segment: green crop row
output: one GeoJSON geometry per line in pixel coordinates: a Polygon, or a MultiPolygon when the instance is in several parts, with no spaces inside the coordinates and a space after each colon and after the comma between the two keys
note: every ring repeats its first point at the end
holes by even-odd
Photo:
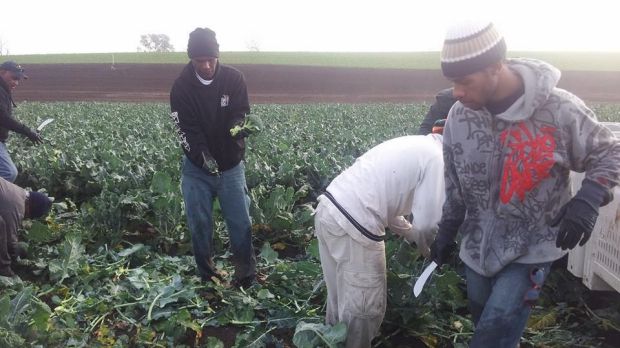
{"type": "MultiPolygon", "coordinates": [[[[369,104],[255,105],[252,111],[264,121],[266,130],[248,138],[246,164],[248,185],[252,201],[254,243],[259,259],[259,270],[266,280],[246,291],[233,290],[224,283],[204,284],[195,274],[179,183],[181,156],[166,104],[96,103],[21,103],[15,111],[17,118],[32,126],[51,116],[56,120],[43,130],[44,144],[36,147],[18,135],[11,137],[8,146],[20,171],[19,185],[45,190],[56,199],[52,213],[45,222],[27,222],[21,236],[29,245],[30,258],[17,268],[25,283],[0,285],[0,318],[10,318],[0,322],[0,346],[100,347],[143,346],[172,347],[189,346],[234,347],[303,346],[309,332],[332,329],[330,337],[342,336],[338,328],[322,327],[325,296],[312,225],[312,212],[316,197],[333,178],[369,148],[385,140],[415,132],[429,105],[421,104],[369,104]]],[[[434,279],[425,295],[414,301],[411,296],[411,274],[419,274],[424,264],[416,249],[393,237],[385,244],[388,261],[388,311],[377,345],[389,347],[399,339],[414,347],[464,346],[472,332],[457,264],[434,279]]],[[[574,280],[561,273],[546,286],[557,286],[537,307],[525,339],[532,346],[586,346],[600,343],[597,338],[619,326],[614,314],[620,301],[601,312],[585,306],[590,294],[574,280]]],[[[231,273],[225,227],[218,218],[215,237],[218,269],[231,273]]],[[[620,121],[620,105],[598,105],[594,107],[603,121],[620,121]]]]}

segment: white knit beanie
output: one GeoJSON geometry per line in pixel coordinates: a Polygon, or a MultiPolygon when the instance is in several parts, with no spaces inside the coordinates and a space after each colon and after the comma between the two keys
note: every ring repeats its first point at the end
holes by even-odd
{"type": "Polygon", "coordinates": [[[491,22],[474,22],[470,21],[460,23],[453,26],[447,31],[440,57],[441,65],[444,76],[451,78],[456,78],[465,76],[480,71],[493,64],[504,59],[506,55],[506,45],[503,36],[499,33],[491,22]]]}

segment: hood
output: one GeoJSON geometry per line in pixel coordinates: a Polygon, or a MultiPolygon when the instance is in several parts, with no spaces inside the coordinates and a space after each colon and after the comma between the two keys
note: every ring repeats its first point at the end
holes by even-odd
{"type": "Polygon", "coordinates": [[[442,134],[432,133],[428,134],[426,136],[431,138],[440,144],[440,146],[443,146],[443,138],[442,134]]]}
{"type": "Polygon", "coordinates": [[[560,79],[561,73],[557,68],[545,62],[539,60],[526,58],[517,58],[513,59],[508,59],[506,63],[508,67],[520,75],[524,83],[524,94],[510,107],[504,112],[495,116],[501,119],[512,122],[522,121],[530,118],[538,107],[545,103],[560,79]]]}

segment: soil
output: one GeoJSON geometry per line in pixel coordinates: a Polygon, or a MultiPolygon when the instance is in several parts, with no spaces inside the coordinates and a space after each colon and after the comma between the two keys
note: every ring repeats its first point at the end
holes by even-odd
{"type": "MultiPolygon", "coordinates": [[[[271,65],[234,65],[245,74],[251,103],[307,103],[330,102],[353,103],[382,102],[409,102],[432,101],[436,92],[451,85],[438,70],[416,70],[349,68],[271,65]]],[[[121,64],[113,66],[106,64],[40,64],[27,66],[29,79],[22,83],[14,93],[15,101],[93,101],[168,102],[170,86],[185,66],[176,64],[121,64]]],[[[565,71],[558,86],[572,92],[588,102],[620,102],[620,72],[593,72],[565,71]]]]}

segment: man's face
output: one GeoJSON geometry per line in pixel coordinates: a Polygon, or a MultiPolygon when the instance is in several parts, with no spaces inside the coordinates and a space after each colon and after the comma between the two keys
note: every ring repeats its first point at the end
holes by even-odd
{"type": "Polygon", "coordinates": [[[464,106],[474,110],[480,110],[490,102],[496,90],[498,83],[498,75],[496,67],[489,67],[483,70],[459,78],[451,79],[454,88],[453,93],[454,98],[458,99],[464,106]]]}
{"type": "Polygon", "coordinates": [[[193,66],[195,70],[203,79],[210,80],[214,77],[216,69],[218,62],[218,58],[214,57],[205,56],[196,57],[191,59],[193,66]]]}
{"type": "Polygon", "coordinates": [[[21,78],[13,72],[5,70],[0,70],[0,78],[2,78],[12,90],[16,88],[19,84],[21,80],[21,78]]]}

